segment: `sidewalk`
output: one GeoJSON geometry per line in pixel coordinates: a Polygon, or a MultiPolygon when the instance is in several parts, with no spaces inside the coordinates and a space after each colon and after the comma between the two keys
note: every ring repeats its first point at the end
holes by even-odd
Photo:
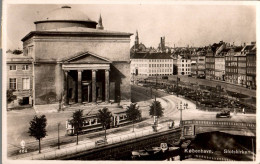
{"type": "MultiPolygon", "coordinates": [[[[22,154],[11,158],[11,159],[30,160],[53,159],[64,156],[67,154],[72,153],[77,153],[99,147],[95,145],[96,141],[105,139],[102,137],[97,137],[91,139],[87,138],[83,141],[79,141],[78,145],[75,144],[77,143],[72,143],[60,146],[60,150],[56,147],[52,148],[46,148],[42,149],[40,154],[39,155],[38,151],[22,154]]],[[[118,143],[123,141],[140,137],[154,133],[152,128],[150,125],[149,127],[137,128],[134,129],[134,132],[132,132],[132,128],[130,128],[130,130],[126,132],[122,132],[112,133],[107,135],[107,140],[108,144],[118,143]]],[[[168,129],[168,122],[164,122],[166,123],[159,124],[158,127],[158,132],[160,132],[164,131],[168,129]]]]}

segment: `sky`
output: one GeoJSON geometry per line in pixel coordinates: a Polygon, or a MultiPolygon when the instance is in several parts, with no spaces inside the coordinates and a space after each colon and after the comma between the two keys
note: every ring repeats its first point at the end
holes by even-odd
{"type": "Polygon", "coordinates": [[[51,5],[41,4],[34,5],[22,4],[9,4],[7,8],[7,14],[6,18],[7,28],[7,49],[14,49],[18,48],[22,49],[22,38],[31,31],[35,31],[35,25],[33,22],[39,19],[50,12],[64,5],[69,5],[74,9],[79,10],[87,15],[91,20],[98,21],[99,15],[102,15],[104,29],[108,30],[134,33],[131,37],[131,45],[133,45],[136,31],[138,29],[139,36],[139,40],[148,47],[152,46],[157,48],[160,41],[160,37],[165,36],[166,44],[168,46],[194,46],[192,47],[204,46],[218,42],[222,40],[225,42],[231,43],[235,42],[235,45],[240,45],[245,42],[249,43],[252,41],[256,41],[256,10],[255,6],[245,5],[199,5],[153,4],[86,4],[82,5],[72,4],[74,5],[66,4],[51,5]]]}

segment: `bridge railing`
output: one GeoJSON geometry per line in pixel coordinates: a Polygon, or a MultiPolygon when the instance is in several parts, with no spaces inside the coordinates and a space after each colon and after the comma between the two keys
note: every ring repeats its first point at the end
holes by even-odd
{"type": "MultiPolygon", "coordinates": [[[[75,143],[68,144],[66,145],[62,145],[60,149],[55,148],[43,149],[41,154],[37,153],[39,152],[34,152],[26,154],[19,155],[13,158],[14,159],[23,159],[32,160],[36,159],[39,160],[56,159],[73,154],[75,154],[88,150],[98,147],[100,147],[95,145],[95,141],[96,141],[102,138],[98,138],[94,140],[90,140],[80,141],[78,145],[75,145],[75,143]]],[[[110,144],[119,143],[127,140],[134,139],[146,136],[151,134],[155,134],[151,126],[146,128],[142,128],[139,132],[136,128],[134,132],[127,132],[123,134],[119,135],[108,135],[107,138],[107,144],[110,144]]],[[[168,122],[162,124],[162,128],[158,131],[160,132],[164,132],[168,130],[168,122]]],[[[180,127],[176,127],[173,129],[177,129],[180,127]]]]}
{"type": "Polygon", "coordinates": [[[182,125],[196,125],[213,126],[229,126],[227,127],[233,126],[242,128],[246,128],[255,129],[256,127],[256,123],[237,122],[229,121],[220,121],[204,120],[183,120],[182,123],[182,125]]]}

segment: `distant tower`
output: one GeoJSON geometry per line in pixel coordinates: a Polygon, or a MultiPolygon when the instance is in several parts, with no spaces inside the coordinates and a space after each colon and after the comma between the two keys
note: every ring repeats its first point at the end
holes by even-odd
{"type": "Polygon", "coordinates": [[[165,51],[165,37],[161,37],[160,46],[159,46],[161,51],[165,51]]]}
{"type": "Polygon", "coordinates": [[[136,29],[135,43],[135,49],[137,50],[139,45],[139,41],[138,32],[136,29]]]}
{"type": "Polygon", "coordinates": [[[103,30],[104,28],[102,22],[102,18],[100,13],[99,21],[98,22],[97,29],[99,29],[103,30]]]}

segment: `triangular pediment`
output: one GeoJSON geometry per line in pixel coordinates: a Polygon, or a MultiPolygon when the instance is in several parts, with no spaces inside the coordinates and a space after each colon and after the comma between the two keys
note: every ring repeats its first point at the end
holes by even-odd
{"type": "Polygon", "coordinates": [[[78,53],[70,57],[63,60],[63,63],[94,63],[92,64],[98,63],[102,64],[103,63],[111,63],[111,61],[110,60],[100,56],[92,53],[90,52],[82,52],[78,53]]]}

